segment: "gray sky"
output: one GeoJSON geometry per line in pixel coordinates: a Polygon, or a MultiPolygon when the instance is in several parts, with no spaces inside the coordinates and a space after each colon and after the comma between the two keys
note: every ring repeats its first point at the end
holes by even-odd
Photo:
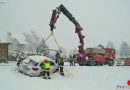
{"type": "MultiPolygon", "coordinates": [[[[49,24],[52,12],[52,9],[54,9],[61,4],[63,4],[73,15],[83,28],[84,30],[82,31],[85,36],[85,47],[93,47],[98,45],[99,44],[103,44],[105,47],[109,40],[113,42],[116,48],[120,48],[119,47],[122,41],[126,41],[129,45],[130,43],[130,39],[129,41],[130,35],[129,36],[130,30],[130,0],[3,0],[1,0],[6,2],[4,3],[0,3],[0,38],[3,42],[5,40],[7,33],[7,32],[11,32],[13,36],[14,37],[18,38],[18,40],[23,42],[24,40],[23,32],[28,33],[32,30],[33,30],[42,37],[46,38],[49,34],[50,33],[50,29],[49,24]]],[[[62,14],[60,14],[60,16],[56,24],[56,29],[54,33],[58,41],[60,46],[62,46],[68,50],[75,48],[79,45],[79,40],[77,34],[75,34],[75,26],[62,14]]],[[[55,44],[53,39],[51,37],[47,42],[51,48],[57,49],[56,44],[55,44]]]]}

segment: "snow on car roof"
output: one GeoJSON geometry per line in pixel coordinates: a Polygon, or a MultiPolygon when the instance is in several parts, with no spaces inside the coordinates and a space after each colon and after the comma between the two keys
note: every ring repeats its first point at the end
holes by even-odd
{"type": "Polygon", "coordinates": [[[36,62],[41,62],[46,58],[48,58],[49,61],[55,61],[53,60],[52,59],[45,56],[33,55],[35,56],[29,56],[28,58],[36,62]]]}

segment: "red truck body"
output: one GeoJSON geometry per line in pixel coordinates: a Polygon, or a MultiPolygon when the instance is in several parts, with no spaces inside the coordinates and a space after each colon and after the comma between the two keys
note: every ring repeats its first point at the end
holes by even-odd
{"type": "Polygon", "coordinates": [[[82,66],[83,65],[91,65],[89,66],[101,65],[108,64],[110,66],[114,65],[115,54],[115,50],[111,48],[100,48],[102,49],[96,48],[88,48],[86,49],[84,55],[82,52],[80,55],[80,53],[76,55],[77,57],[76,58],[78,63],[80,63],[78,64],[82,66]]]}

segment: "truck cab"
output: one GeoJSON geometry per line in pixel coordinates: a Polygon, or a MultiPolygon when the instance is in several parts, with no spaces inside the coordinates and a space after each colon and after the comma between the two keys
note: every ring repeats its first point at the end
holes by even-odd
{"type": "Polygon", "coordinates": [[[111,48],[87,48],[85,52],[86,54],[87,52],[87,56],[85,56],[89,59],[86,59],[86,65],[94,66],[97,65],[104,65],[108,64],[109,66],[113,66],[114,64],[115,54],[115,50],[111,48]]]}

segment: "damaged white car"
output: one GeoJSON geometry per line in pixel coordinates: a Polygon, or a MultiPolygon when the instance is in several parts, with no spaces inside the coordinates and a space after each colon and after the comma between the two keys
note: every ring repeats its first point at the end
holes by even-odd
{"type": "Polygon", "coordinates": [[[28,75],[33,77],[40,76],[40,75],[43,70],[40,65],[43,61],[41,61],[45,58],[49,58],[48,59],[51,65],[50,72],[51,73],[55,72],[55,71],[58,67],[56,63],[54,62],[55,61],[50,58],[43,56],[36,55],[34,56],[30,56],[23,60],[20,64],[18,68],[20,72],[21,72],[28,75]]]}

